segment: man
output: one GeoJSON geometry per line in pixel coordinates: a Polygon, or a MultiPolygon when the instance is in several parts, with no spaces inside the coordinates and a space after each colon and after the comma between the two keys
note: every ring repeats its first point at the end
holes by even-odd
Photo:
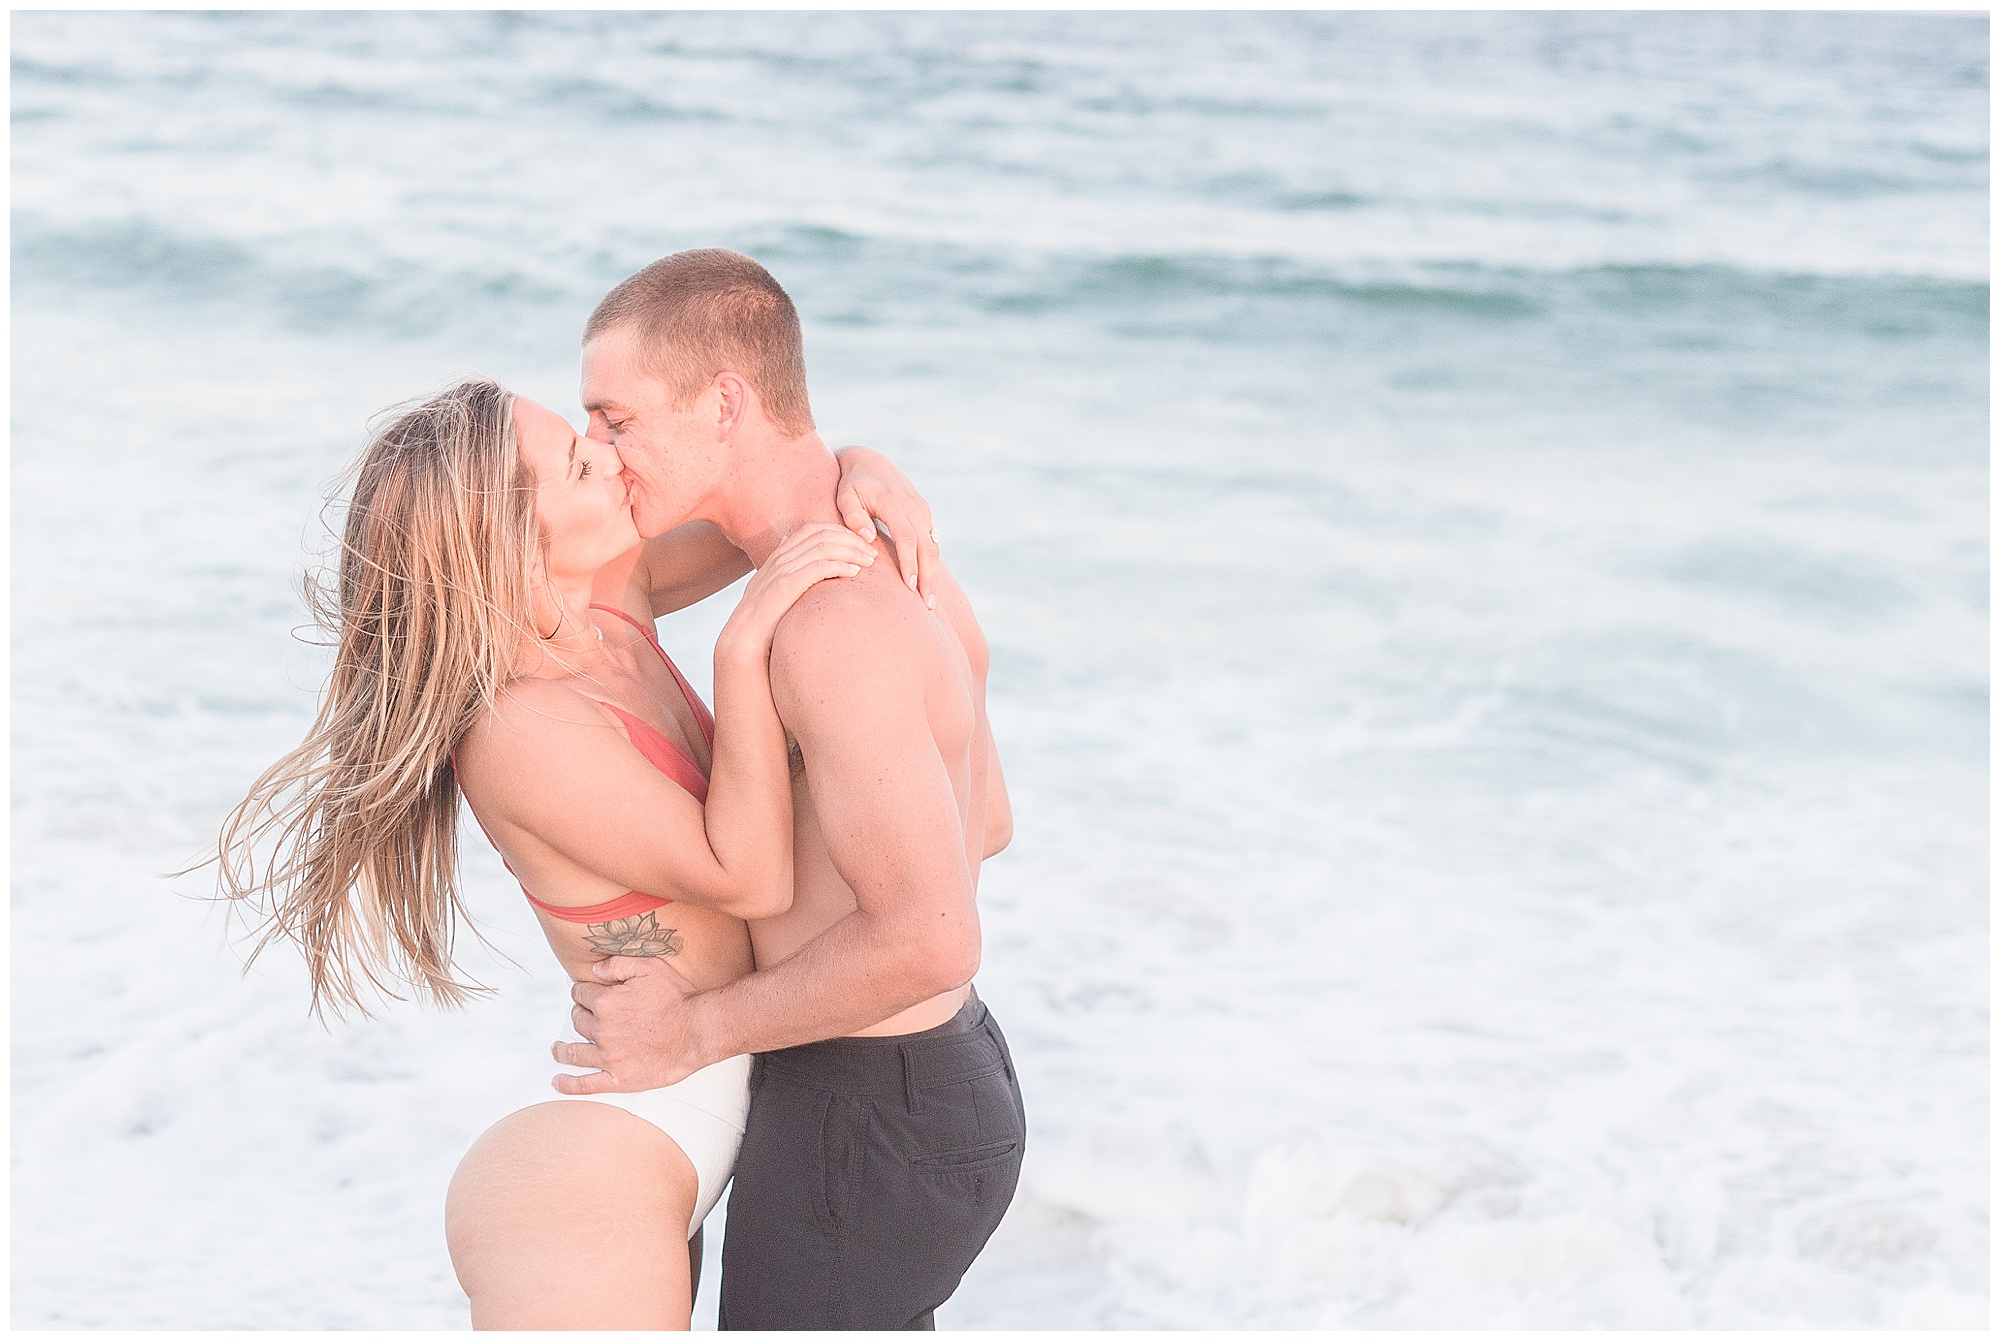
{"type": "MultiPolygon", "coordinates": [[[[980,862],[1009,841],[1012,821],[985,711],[986,646],[963,593],[940,566],[928,602],[883,563],[807,593],[781,624],[770,657],[772,692],[793,750],[795,897],[789,912],[750,925],[759,971],[716,991],[698,992],[664,959],[613,958],[596,966],[602,985],[578,984],[576,1026],[589,1043],[557,1045],[557,1060],[601,1070],[556,1082],[569,1094],[635,1090],[669,1084],[729,1055],[759,1053],[752,1107],[736,1170],[723,1257],[721,1324],[726,1329],[928,1329],[1013,1197],[1025,1139],[1025,1113],[1004,1038],[969,986],[981,956],[975,894],[980,862]]],[[[732,251],[702,250],[667,256],[612,289],[584,332],[583,395],[593,437],[614,443],[626,465],[639,531],[651,537],[691,520],[711,521],[757,564],[801,524],[837,521],[837,465],[812,425],[796,309],[764,267],[732,251]]],[[[893,536],[905,560],[917,537],[893,536]]]]}

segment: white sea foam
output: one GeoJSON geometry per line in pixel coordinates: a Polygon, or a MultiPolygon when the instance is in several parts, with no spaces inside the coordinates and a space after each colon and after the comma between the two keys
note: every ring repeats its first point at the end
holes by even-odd
{"type": "MultiPolygon", "coordinates": [[[[1968,1326],[1986,1321],[1986,26],[1980,19],[1867,16],[41,15],[15,16],[14,1322],[21,1327],[464,1327],[440,1233],[441,1191],[479,1113],[564,1025],[564,988],[516,891],[475,834],[465,876],[483,931],[465,963],[498,992],[466,1013],[313,1026],[296,963],[278,954],[240,981],[199,881],[161,882],[305,725],[324,664],[288,591],[322,496],[377,408],[474,370],[572,412],[576,331],[602,287],[675,246],[735,244],[768,260],[802,305],[822,427],[890,449],[926,488],[994,646],[993,708],[1020,837],[985,873],[982,992],[1010,1033],[1030,1104],[1031,1150],[1014,1211],[941,1320],[950,1327],[1968,1326]]],[[[666,621],[661,636],[699,686],[725,602],[666,621]]]]}

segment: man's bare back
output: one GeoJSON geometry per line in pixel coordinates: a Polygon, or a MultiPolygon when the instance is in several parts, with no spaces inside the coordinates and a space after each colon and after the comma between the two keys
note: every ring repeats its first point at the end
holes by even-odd
{"type": "MultiPolygon", "coordinates": [[[[820,590],[836,599],[801,601],[782,624],[772,654],[773,693],[793,746],[794,838],[794,901],[787,913],[750,924],[757,962],[764,967],[784,960],[858,907],[855,891],[842,873],[822,824],[822,798],[815,797],[815,770],[799,735],[818,743],[829,733],[856,729],[844,716],[859,686],[845,679],[830,684],[812,676],[808,647],[838,626],[860,626],[893,642],[899,661],[913,669],[936,759],[947,775],[962,838],[965,878],[976,891],[981,860],[1006,843],[1010,831],[1003,788],[988,787],[999,767],[986,717],[987,646],[962,590],[948,572],[941,572],[934,611],[896,577],[894,561],[882,565],[883,580],[874,580],[874,570],[849,580],[837,594],[831,583],[820,590]]],[[[905,1034],[930,1028],[950,1019],[965,1002],[969,987],[956,987],[853,1033],[858,1036],[905,1034]]],[[[856,785],[853,779],[822,779],[822,785],[856,785]]],[[[890,545],[878,539],[884,559],[894,560],[890,545]]],[[[831,822],[840,823],[841,805],[834,804],[831,822]]]]}

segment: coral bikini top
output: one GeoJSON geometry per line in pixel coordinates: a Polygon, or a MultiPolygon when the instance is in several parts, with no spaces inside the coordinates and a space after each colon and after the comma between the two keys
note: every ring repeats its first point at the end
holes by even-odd
{"type": "MultiPolygon", "coordinates": [[[[633,747],[652,765],[692,795],[696,801],[706,803],[709,781],[691,757],[643,720],[612,704],[598,701],[622,722],[633,747]]],[[[532,905],[558,920],[578,924],[589,924],[633,917],[674,901],[635,890],[589,907],[565,907],[542,902],[524,888],[522,892],[532,905]]],[[[715,734],[714,717],[662,648],[653,630],[615,607],[593,604],[588,608],[612,614],[637,628],[660,656],[681,691],[712,754],[715,734]]]]}

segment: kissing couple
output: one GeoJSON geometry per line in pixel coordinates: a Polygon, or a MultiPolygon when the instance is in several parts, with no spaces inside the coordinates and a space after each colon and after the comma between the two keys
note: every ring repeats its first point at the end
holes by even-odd
{"type": "Polygon", "coordinates": [[[371,990],[452,1006],[483,989],[458,981],[451,962],[460,797],[518,880],[572,985],[574,1040],[552,1048],[567,1072],[482,1134],[457,1166],[445,1204],[448,1248],[478,1329],[687,1329],[699,1272],[701,1223],[733,1176],[718,1307],[723,1329],[928,1329],[1013,1198],[1025,1142],[1025,1111],[1005,1037],[971,986],[982,952],[976,893],[981,864],[1011,839],[1011,813],[985,710],[987,647],[965,596],[939,558],[928,507],[887,459],[859,447],[832,454],[813,426],[797,310],[775,278],[749,257],[711,248],[666,256],[611,289],[583,331],[582,396],[589,433],[488,380],[472,380],[384,415],[354,469],[334,583],[317,612],[337,638],[333,672],[307,740],[259,777],[218,840],[224,893],[258,901],[264,946],[293,941],[310,967],[315,1011],[363,1008],[371,990]],[[653,624],[756,569],[715,646],[713,714],[662,650],[653,624]]]}

